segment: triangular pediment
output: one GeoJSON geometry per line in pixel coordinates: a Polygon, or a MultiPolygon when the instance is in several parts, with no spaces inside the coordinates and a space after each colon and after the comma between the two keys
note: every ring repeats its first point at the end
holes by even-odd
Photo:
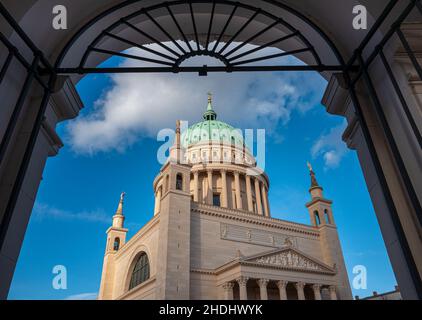
{"type": "Polygon", "coordinates": [[[265,267],[272,267],[284,269],[289,269],[299,271],[313,272],[334,273],[336,272],[335,268],[331,267],[320,261],[303,253],[296,249],[289,247],[290,248],[277,249],[266,253],[243,258],[242,261],[243,263],[252,264],[265,267]]]}

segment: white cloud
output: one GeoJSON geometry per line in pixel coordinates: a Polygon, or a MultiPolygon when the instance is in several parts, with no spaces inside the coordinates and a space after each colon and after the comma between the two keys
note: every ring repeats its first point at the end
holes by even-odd
{"type": "Polygon", "coordinates": [[[93,293],[83,293],[72,295],[69,296],[64,299],[66,300],[96,300],[98,295],[99,294],[95,292],[93,293]]]}
{"type": "Polygon", "coordinates": [[[313,145],[311,149],[311,154],[314,159],[318,157],[322,157],[326,169],[330,169],[335,168],[339,166],[341,161],[345,155],[348,151],[346,144],[342,140],[342,135],[346,127],[346,122],[344,122],[338,126],[331,129],[328,133],[321,136],[318,139],[313,145]]]}
{"type": "Polygon", "coordinates": [[[111,215],[107,215],[104,211],[99,209],[92,211],[70,211],[61,209],[45,204],[36,202],[34,206],[33,212],[36,219],[42,219],[48,217],[60,219],[73,220],[80,220],[88,222],[98,222],[110,224],[111,222],[111,215]]]}
{"type": "MultiPolygon", "coordinates": [[[[319,103],[325,82],[318,74],[292,73],[225,73],[211,74],[206,77],[200,77],[196,74],[115,74],[111,76],[113,86],[95,103],[95,109],[71,122],[68,126],[68,141],[75,152],[89,154],[114,150],[123,151],[129,146],[139,140],[141,136],[156,137],[158,130],[165,128],[174,128],[176,119],[186,120],[192,123],[199,122],[206,106],[206,93],[211,90],[214,94],[214,105],[220,119],[242,128],[266,128],[269,133],[277,136],[275,130],[278,124],[287,124],[294,112],[303,113],[319,103]]],[[[121,66],[130,67],[141,65],[138,61],[126,59],[121,66]]],[[[208,58],[196,57],[195,65],[210,64],[208,58]]],[[[284,63],[297,64],[297,60],[284,58],[284,63]]],[[[129,49],[130,54],[139,54],[138,49],[129,49]]]]}

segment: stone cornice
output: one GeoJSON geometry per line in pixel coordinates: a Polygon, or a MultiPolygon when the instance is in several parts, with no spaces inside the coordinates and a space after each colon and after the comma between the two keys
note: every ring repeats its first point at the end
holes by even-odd
{"type": "Polygon", "coordinates": [[[108,228],[106,232],[107,233],[109,233],[111,231],[115,231],[124,233],[128,232],[128,229],[124,228],[119,228],[111,226],[111,227],[108,228]]]}
{"type": "Polygon", "coordinates": [[[218,274],[212,269],[204,269],[198,268],[194,268],[190,270],[190,272],[195,273],[205,274],[215,276],[218,274]]]}
{"type": "Polygon", "coordinates": [[[83,104],[70,77],[60,77],[58,82],[61,87],[62,88],[52,95],[51,103],[56,114],[59,122],[64,120],[71,119],[75,118],[79,113],[79,111],[83,108],[83,104]]]}
{"type": "Polygon", "coordinates": [[[342,136],[342,140],[347,144],[348,148],[355,150],[356,148],[355,144],[354,143],[354,139],[353,139],[358,130],[360,125],[356,117],[354,117],[349,123],[347,127],[342,136]]]}
{"type": "Polygon", "coordinates": [[[216,172],[220,171],[224,171],[227,173],[234,173],[232,174],[238,173],[253,178],[257,178],[266,185],[266,188],[269,189],[270,184],[268,175],[261,170],[255,167],[250,167],[239,164],[221,163],[214,163],[204,164],[196,164],[192,166],[191,173],[198,172],[206,172],[210,170],[216,172]],[[256,172],[258,175],[247,175],[248,171],[256,172]]]}
{"type": "Polygon", "coordinates": [[[318,202],[322,202],[330,205],[332,204],[332,201],[324,198],[318,198],[320,197],[316,198],[315,198],[311,201],[306,203],[305,206],[308,207],[318,202]]]}
{"type": "Polygon", "coordinates": [[[191,208],[193,212],[213,216],[224,218],[230,220],[245,222],[268,227],[304,234],[315,237],[319,237],[319,231],[315,228],[311,226],[301,224],[268,217],[262,216],[244,211],[231,209],[212,206],[192,202],[191,208]]]}
{"type": "Polygon", "coordinates": [[[258,263],[251,262],[247,261],[235,260],[219,268],[213,269],[192,268],[190,272],[204,274],[215,276],[219,275],[232,268],[238,266],[248,266],[255,267],[263,269],[271,269],[298,272],[316,274],[321,274],[333,276],[336,275],[336,272],[321,270],[311,270],[303,268],[293,267],[280,266],[270,265],[265,265],[258,263]]]}
{"type": "Polygon", "coordinates": [[[56,132],[50,125],[47,121],[43,121],[41,129],[41,131],[47,139],[49,142],[50,149],[49,154],[49,156],[54,156],[58,154],[59,150],[59,149],[63,147],[63,143],[62,141],[56,132]]]}
{"type": "Polygon", "coordinates": [[[328,113],[343,116],[345,116],[346,111],[349,99],[348,91],[343,87],[345,86],[343,82],[342,76],[338,74],[333,74],[328,84],[322,100],[322,104],[326,107],[328,113]]]}

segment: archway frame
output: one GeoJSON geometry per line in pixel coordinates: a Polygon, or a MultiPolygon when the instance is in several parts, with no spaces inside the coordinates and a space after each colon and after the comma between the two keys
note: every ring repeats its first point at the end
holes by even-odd
{"type": "MultiPolygon", "coordinates": [[[[371,42],[399,1],[391,0],[348,62],[346,63],[335,45],[323,31],[307,17],[286,5],[275,1],[266,0],[265,2],[279,6],[295,15],[318,33],[331,48],[340,64],[332,66],[326,65],[318,62],[318,55],[314,56],[318,64],[303,66],[272,66],[264,67],[238,66],[230,64],[221,53],[209,52],[208,47],[204,50],[197,46],[197,50],[180,57],[176,64],[170,66],[165,69],[99,70],[99,68],[85,68],[82,64],[74,68],[64,68],[60,65],[68,50],[86,30],[99,19],[122,6],[141,1],[139,0],[128,0],[102,13],[82,27],[69,42],[53,66],[43,53],[31,40],[2,4],[0,4],[0,13],[20,39],[25,43],[34,56],[30,62],[4,34],[0,32],[0,41],[7,49],[9,53],[0,71],[0,86],[13,59],[17,60],[27,71],[27,76],[1,142],[0,149],[0,164],[2,164],[23,105],[32,84],[34,80],[43,88],[44,92],[17,175],[0,224],[0,249],[3,245],[6,235],[28,167],[50,97],[60,82],[60,74],[82,74],[104,72],[197,72],[201,75],[205,75],[209,72],[264,71],[299,71],[337,72],[344,82],[354,106],[356,114],[371,156],[372,163],[381,186],[398,239],[407,264],[408,271],[413,281],[418,297],[422,299],[422,282],[400,219],[367,123],[357,91],[362,85],[369,96],[377,115],[381,120],[381,126],[399,171],[408,196],[420,226],[422,222],[422,207],[409,174],[383,110],[369,70],[375,59],[380,58],[387,74],[394,88],[418,144],[422,146],[421,135],[383,51],[394,35],[398,36],[420,80],[422,80],[422,68],[401,29],[402,24],[414,9],[422,15],[422,6],[420,0],[411,0],[394,22],[389,30],[372,50],[371,42]],[[209,67],[205,66],[186,69],[180,66],[181,61],[195,55],[207,55],[216,57],[223,61],[225,67],[209,67]],[[372,51],[368,57],[362,53],[367,49],[372,51]]],[[[233,4],[233,2],[221,0],[216,1],[192,0],[187,3],[210,3],[233,4]]],[[[305,48],[312,51],[312,45],[305,48]]],[[[293,55],[298,52],[286,52],[293,55]]]]}

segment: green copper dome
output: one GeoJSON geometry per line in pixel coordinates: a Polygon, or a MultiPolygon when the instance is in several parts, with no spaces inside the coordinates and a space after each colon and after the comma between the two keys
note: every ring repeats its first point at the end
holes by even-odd
{"type": "Polygon", "coordinates": [[[216,120],[217,119],[217,115],[213,109],[212,104],[211,97],[209,94],[207,109],[203,116],[204,120],[193,125],[183,132],[181,138],[181,142],[184,147],[188,147],[201,142],[211,141],[230,144],[235,144],[241,146],[243,145],[243,137],[241,131],[224,122],[216,120]]]}

